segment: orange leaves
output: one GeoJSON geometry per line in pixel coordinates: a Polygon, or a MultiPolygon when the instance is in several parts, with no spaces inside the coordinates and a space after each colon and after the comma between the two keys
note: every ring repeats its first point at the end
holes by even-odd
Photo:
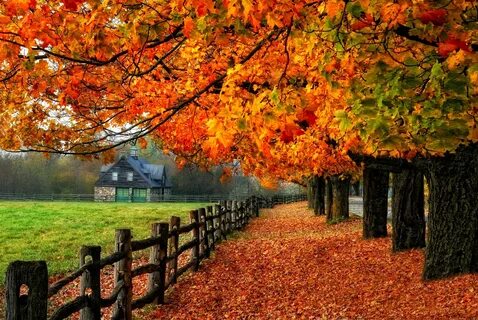
{"type": "Polygon", "coordinates": [[[385,4],[381,10],[381,16],[384,22],[388,23],[389,27],[392,28],[398,24],[406,24],[406,12],[408,8],[408,4],[404,3],[401,4],[397,3],[387,2],[389,3],[385,4]]]}
{"type": "Polygon", "coordinates": [[[220,182],[224,184],[230,181],[232,177],[232,169],[228,167],[224,167],[226,168],[223,168],[223,171],[220,177],[220,182]]]}
{"type": "Polygon", "coordinates": [[[32,87],[32,95],[35,97],[37,97],[44,92],[47,87],[47,82],[44,80],[39,80],[34,83],[32,87]]]}
{"type": "Polygon", "coordinates": [[[36,0],[19,0],[15,1],[6,1],[5,6],[5,10],[7,14],[7,15],[12,16],[19,15],[23,15],[27,10],[31,9],[35,9],[36,4],[36,0]]]}
{"type": "Polygon", "coordinates": [[[188,39],[191,35],[191,33],[194,28],[194,22],[191,17],[190,18],[189,16],[184,19],[184,23],[183,32],[184,34],[188,39]]]}
{"type": "Polygon", "coordinates": [[[444,24],[447,20],[448,11],[445,9],[431,9],[433,10],[428,10],[419,15],[418,18],[422,23],[426,24],[431,23],[435,25],[440,26],[444,24]]]}
{"type": "Polygon", "coordinates": [[[328,16],[332,18],[336,17],[344,8],[345,6],[345,2],[342,0],[328,0],[326,3],[326,7],[325,9],[327,13],[328,16]]]}

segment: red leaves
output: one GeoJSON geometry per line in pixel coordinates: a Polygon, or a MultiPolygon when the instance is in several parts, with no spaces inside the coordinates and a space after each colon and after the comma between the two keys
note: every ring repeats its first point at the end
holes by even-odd
{"type": "Polygon", "coordinates": [[[83,0],[63,0],[63,3],[65,7],[65,9],[69,10],[76,11],[78,10],[78,6],[85,1],[83,0]]]}
{"type": "Polygon", "coordinates": [[[303,111],[299,113],[297,117],[300,122],[306,121],[307,125],[306,127],[315,125],[317,117],[314,112],[307,110],[303,110],[303,111]]]}
{"type": "Polygon", "coordinates": [[[457,37],[450,36],[444,41],[439,43],[438,46],[438,51],[439,55],[445,58],[451,53],[459,49],[463,50],[467,52],[471,52],[469,47],[466,43],[465,41],[455,38],[457,37]]]}
{"type": "Polygon", "coordinates": [[[445,9],[431,9],[433,10],[428,10],[419,15],[418,18],[422,23],[427,24],[431,22],[433,24],[439,26],[443,25],[446,21],[447,19],[448,11],[445,9]]]}
{"type": "Polygon", "coordinates": [[[289,123],[287,124],[286,124],[284,129],[281,133],[280,138],[284,143],[288,143],[293,141],[295,137],[304,134],[304,131],[300,128],[294,123],[289,123]]]}
{"type": "Polygon", "coordinates": [[[358,21],[354,22],[351,26],[352,31],[357,31],[363,29],[363,28],[372,26],[374,22],[374,19],[372,15],[370,14],[366,14],[365,16],[358,21]]]}

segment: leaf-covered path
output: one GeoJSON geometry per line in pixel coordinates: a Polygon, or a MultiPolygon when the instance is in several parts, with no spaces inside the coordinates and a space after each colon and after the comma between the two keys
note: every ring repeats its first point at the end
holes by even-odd
{"type": "Polygon", "coordinates": [[[204,262],[199,271],[180,280],[168,297],[168,303],[154,311],[150,316],[155,319],[478,319],[478,275],[467,275],[434,282],[422,282],[420,278],[424,254],[419,250],[391,255],[389,238],[365,241],[361,239],[361,221],[357,219],[335,225],[326,225],[323,217],[314,217],[303,202],[263,210],[260,218],[254,219],[244,231],[235,240],[222,243],[218,246],[213,259],[204,262]]]}

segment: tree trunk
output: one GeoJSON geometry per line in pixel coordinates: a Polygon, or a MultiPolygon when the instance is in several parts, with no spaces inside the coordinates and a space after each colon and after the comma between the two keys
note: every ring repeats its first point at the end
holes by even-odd
{"type": "Polygon", "coordinates": [[[366,163],[363,175],[364,186],[363,217],[363,238],[375,238],[387,236],[388,191],[389,175],[388,171],[373,169],[368,167],[366,163]]]}
{"type": "Polygon", "coordinates": [[[328,177],[326,180],[325,197],[326,195],[326,217],[327,221],[332,221],[333,218],[332,215],[333,198],[332,185],[331,177],[328,177]]]}
{"type": "Polygon", "coordinates": [[[309,209],[313,209],[313,198],[314,200],[313,193],[313,178],[309,178],[307,181],[307,191],[308,207],[309,209]]]}
{"type": "Polygon", "coordinates": [[[332,190],[332,196],[333,200],[332,202],[330,218],[328,216],[328,222],[337,221],[349,218],[349,202],[348,200],[349,196],[350,182],[350,178],[339,178],[339,176],[334,176],[330,178],[332,190]]]}
{"type": "Polygon", "coordinates": [[[356,196],[360,196],[360,181],[357,181],[353,183],[352,186],[353,195],[356,196]]]}
{"type": "Polygon", "coordinates": [[[315,176],[314,179],[315,192],[314,195],[314,214],[317,215],[324,215],[325,213],[325,181],[323,177],[315,176]]]}
{"type": "Polygon", "coordinates": [[[423,174],[413,167],[409,169],[403,169],[401,173],[394,173],[392,177],[392,188],[393,192],[392,199],[392,247],[393,251],[399,251],[414,248],[421,248],[425,247],[425,232],[426,226],[424,214],[424,187],[423,174]]]}
{"type": "Polygon", "coordinates": [[[430,191],[430,205],[428,219],[428,233],[425,266],[423,275],[424,279],[436,279],[462,273],[477,272],[478,266],[478,145],[471,145],[466,147],[459,147],[456,154],[443,157],[430,159],[427,164],[426,170],[430,191]]]}

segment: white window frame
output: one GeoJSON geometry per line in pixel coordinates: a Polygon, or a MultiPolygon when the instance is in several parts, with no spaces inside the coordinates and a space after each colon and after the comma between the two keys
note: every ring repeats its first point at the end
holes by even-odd
{"type": "Polygon", "coordinates": [[[127,172],[127,181],[133,181],[134,175],[134,173],[130,171],[131,172],[127,172]]]}
{"type": "Polygon", "coordinates": [[[112,172],[112,181],[118,181],[118,172],[112,172]]]}

